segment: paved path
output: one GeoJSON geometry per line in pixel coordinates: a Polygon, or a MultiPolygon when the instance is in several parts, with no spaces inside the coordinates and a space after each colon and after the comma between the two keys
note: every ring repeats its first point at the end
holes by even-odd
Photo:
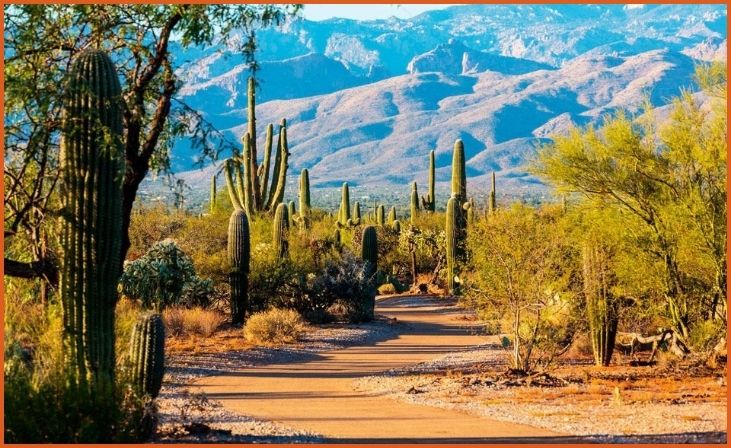
{"type": "Polygon", "coordinates": [[[546,430],[529,426],[495,421],[457,411],[415,405],[364,392],[354,392],[352,386],[353,379],[427,360],[483,342],[485,337],[472,334],[456,317],[453,308],[431,299],[424,299],[424,305],[414,306],[415,299],[392,298],[379,301],[377,312],[407,324],[399,337],[367,346],[356,346],[317,354],[307,362],[259,366],[223,375],[200,378],[195,385],[210,397],[220,401],[226,409],[253,417],[312,432],[334,442],[422,442],[445,443],[472,442],[555,442],[571,440],[546,430]]]}

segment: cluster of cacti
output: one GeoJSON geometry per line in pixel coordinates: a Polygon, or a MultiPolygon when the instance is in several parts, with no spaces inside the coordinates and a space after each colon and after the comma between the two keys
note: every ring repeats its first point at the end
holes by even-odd
{"type": "Polygon", "coordinates": [[[229,277],[230,289],[230,303],[232,322],[235,326],[244,322],[248,298],[248,280],[250,265],[250,235],[248,219],[246,213],[240,209],[235,209],[229,220],[227,250],[230,267],[229,277]]]}
{"type": "Polygon", "coordinates": [[[372,276],[377,272],[378,266],[378,255],[377,234],[376,227],[369,225],[364,228],[363,231],[361,243],[361,259],[366,262],[366,266],[368,277],[372,276]]]}
{"type": "Polygon", "coordinates": [[[275,212],[273,224],[273,243],[274,251],[278,258],[283,259],[288,257],[289,249],[288,237],[289,227],[288,209],[285,205],[280,203],[275,212]]]}
{"type": "Polygon", "coordinates": [[[83,393],[95,399],[105,399],[113,395],[115,363],[114,340],[114,311],[117,298],[117,283],[121,272],[122,202],[122,183],[125,167],[122,139],[122,125],[121,90],[115,66],[104,52],[96,50],[85,50],[77,56],[70,70],[64,101],[64,118],[60,159],[61,194],[61,244],[63,251],[60,273],[59,294],[63,309],[63,333],[65,358],[71,383],[83,393]]]}
{"type": "Polygon", "coordinates": [[[156,313],[148,313],[139,317],[133,329],[130,346],[131,381],[138,394],[156,398],[161,388],[165,367],[164,343],[165,339],[164,325],[161,315],[156,313]]]}
{"type": "Polygon", "coordinates": [[[587,315],[589,323],[590,333],[595,362],[596,366],[608,366],[611,360],[616,338],[618,322],[618,315],[617,302],[612,291],[615,282],[613,274],[609,264],[609,258],[606,248],[596,244],[587,244],[583,249],[583,287],[587,308],[587,315]]]}
{"type": "Polygon", "coordinates": [[[280,126],[277,148],[270,186],[269,179],[273,140],[273,125],[269,124],[266,129],[266,133],[263,164],[258,167],[257,160],[256,126],[255,107],[255,84],[253,78],[249,78],[248,89],[248,132],[243,136],[244,151],[241,157],[235,156],[225,162],[224,167],[225,177],[231,201],[235,208],[244,209],[250,217],[256,212],[272,211],[283,201],[286,182],[286,175],[288,167],[288,150],[286,120],[282,119],[280,126]]]}
{"type": "Polygon", "coordinates": [[[422,202],[424,210],[434,212],[436,208],[435,193],[435,153],[432,149],[429,156],[429,175],[428,186],[429,190],[427,196],[422,197],[422,202]]]}

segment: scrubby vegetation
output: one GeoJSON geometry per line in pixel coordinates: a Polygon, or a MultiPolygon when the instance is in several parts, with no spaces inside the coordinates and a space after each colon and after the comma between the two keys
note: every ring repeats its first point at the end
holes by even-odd
{"type": "MultiPolygon", "coordinates": [[[[50,222],[35,223],[6,245],[6,254],[46,257],[33,263],[5,263],[17,278],[5,278],[5,410],[5,439],[10,442],[140,441],[149,436],[155,424],[155,403],[165,372],[165,339],[187,336],[210,337],[222,328],[235,328],[249,344],[283,344],[298,341],[309,325],[333,321],[364,322],[375,318],[375,294],[442,292],[459,296],[463,306],[475,309],[492,333],[501,335],[515,375],[547,369],[583,340],[598,366],[609,366],[616,346],[650,343],[665,356],[697,356],[714,362],[726,335],[726,71],[714,66],[699,69],[699,80],[708,99],[704,107],[694,95],[683,93],[672,105],[669,118],[658,125],[651,107],[636,117],[621,113],[608,117],[599,128],[576,129],[539,150],[531,170],[556,188],[556,202],[537,205],[500,203],[495,176],[484,208],[468,195],[464,142],[456,140],[453,151],[451,197],[436,198],[434,151],[429,156],[428,193],[420,199],[417,182],[404,191],[410,216],[399,216],[395,204],[351,204],[349,183],[343,184],[337,212],[312,208],[308,170],[300,172],[298,203],[284,202],[289,152],[286,119],[282,119],[275,141],[273,124],[266,127],[261,165],[258,158],[254,78],[249,81],[248,125],[241,154],[236,149],[222,166],[227,192],[217,192],[214,176],[206,214],[135,204],[128,176],[148,171],[150,163],[125,168],[124,159],[130,152],[130,139],[143,127],[162,132],[149,123],[134,123],[119,101],[122,90],[114,63],[103,50],[87,50],[77,55],[70,70],[64,107],[65,125],[58,130],[64,143],[59,164],[62,189],[47,191],[54,199],[33,213],[52,212],[62,218],[58,234],[50,222]],[[446,205],[446,212],[437,212],[436,204],[446,205]],[[21,251],[30,242],[33,254],[21,251]]],[[[15,233],[21,225],[11,213],[5,221],[15,233]]],[[[202,33],[196,14],[188,32],[202,33]]],[[[187,39],[206,41],[204,33],[187,39]]]]}

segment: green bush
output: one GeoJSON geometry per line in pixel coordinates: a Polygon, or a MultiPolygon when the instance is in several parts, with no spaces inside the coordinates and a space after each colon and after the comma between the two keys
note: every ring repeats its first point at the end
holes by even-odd
{"type": "Polygon", "coordinates": [[[136,260],[126,263],[123,274],[120,279],[120,291],[127,297],[139,300],[143,307],[161,309],[171,305],[192,306],[208,306],[209,298],[213,291],[212,282],[208,280],[203,280],[197,277],[191,258],[184,253],[173,240],[167,239],[154,244],[145,255],[136,260]]]}
{"type": "Polygon", "coordinates": [[[339,305],[344,311],[344,317],[353,322],[358,322],[370,320],[373,313],[376,291],[372,281],[368,277],[365,263],[351,254],[347,252],[339,262],[331,262],[326,265],[322,274],[315,278],[312,285],[313,292],[320,297],[320,301],[324,303],[328,302],[339,305]]]}

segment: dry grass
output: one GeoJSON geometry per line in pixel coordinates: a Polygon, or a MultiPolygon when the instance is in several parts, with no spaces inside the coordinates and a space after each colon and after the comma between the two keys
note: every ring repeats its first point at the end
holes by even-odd
{"type": "Polygon", "coordinates": [[[275,345],[294,342],[298,340],[306,330],[306,324],[300,315],[294,310],[273,308],[264,312],[256,313],[249,317],[244,328],[244,336],[247,341],[264,345],[275,345]]]}
{"type": "Polygon", "coordinates": [[[221,312],[196,307],[191,309],[179,308],[174,308],[166,309],[163,313],[166,329],[169,335],[176,337],[190,335],[197,335],[207,337],[212,336],[227,319],[221,312]]]}
{"type": "Polygon", "coordinates": [[[378,289],[378,294],[381,295],[392,295],[397,293],[396,289],[393,284],[389,283],[388,283],[381,285],[378,289]]]}

